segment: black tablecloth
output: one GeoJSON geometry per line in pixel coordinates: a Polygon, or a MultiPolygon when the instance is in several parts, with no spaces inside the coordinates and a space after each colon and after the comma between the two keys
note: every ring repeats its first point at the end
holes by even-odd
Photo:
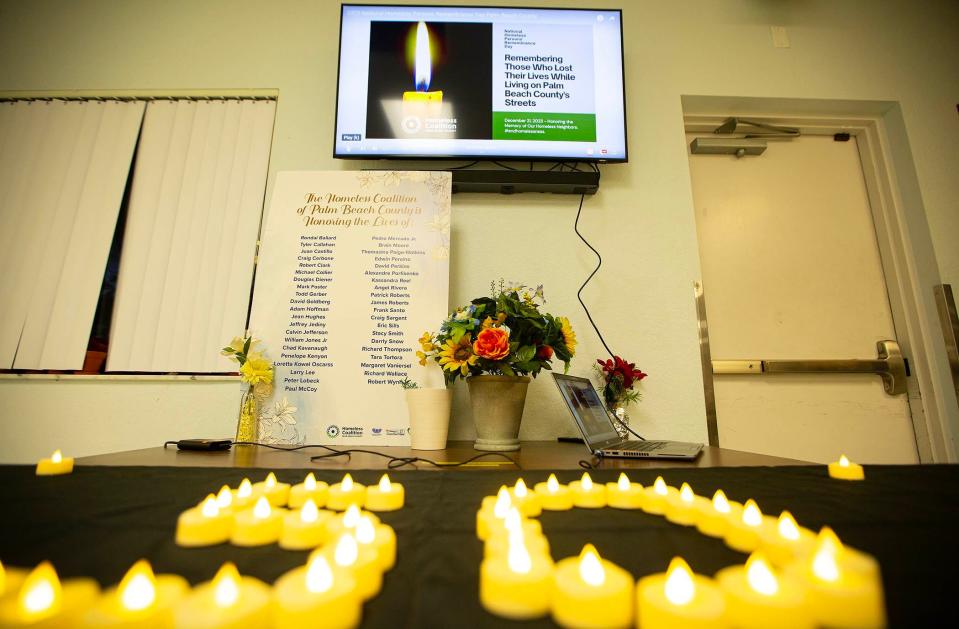
{"type": "MultiPolygon", "coordinates": [[[[105,585],[116,583],[136,558],[148,557],[157,572],[178,572],[193,583],[210,579],[223,561],[234,560],[241,572],[272,582],[287,570],[304,563],[308,553],[283,551],[275,545],[247,550],[226,545],[184,550],[173,543],[176,515],[225,483],[235,487],[251,470],[200,468],[80,467],[70,476],[37,478],[30,467],[0,466],[0,559],[7,565],[31,566],[45,559],[52,560],[61,576],[92,576],[105,585]]],[[[719,487],[733,500],[756,499],[765,513],[775,515],[788,508],[800,523],[815,530],[829,524],[846,543],[876,555],[881,565],[891,626],[934,626],[953,616],[959,569],[959,466],[867,466],[865,483],[829,480],[824,466],[639,470],[629,473],[632,480],[650,485],[658,473],[676,487],[687,480],[698,494],[709,496],[719,487]]],[[[364,606],[364,627],[554,626],[549,620],[513,624],[483,612],[478,599],[478,570],[483,548],[475,536],[475,513],[483,496],[494,494],[500,485],[514,483],[519,472],[391,472],[391,478],[406,486],[407,504],[403,510],[380,516],[398,532],[398,563],[385,577],[383,592],[364,606]]],[[[673,555],[683,555],[695,571],[711,575],[724,566],[744,562],[745,556],[695,531],[637,511],[575,509],[558,513],[544,512],[540,518],[556,559],[577,554],[585,541],[595,543],[601,555],[628,569],[636,578],[664,570],[673,555]]],[[[307,469],[277,471],[280,481],[300,483],[307,469]]],[[[382,472],[357,470],[353,475],[358,482],[374,484],[382,472]]],[[[614,481],[618,473],[611,470],[592,472],[596,481],[614,481]]],[[[522,473],[528,485],[547,479],[547,472],[522,473]]],[[[315,471],[317,479],[338,482],[342,473],[315,471]]],[[[576,479],[578,472],[557,472],[561,483],[576,479]]],[[[262,480],[266,470],[254,470],[253,481],[262,480]]]]}

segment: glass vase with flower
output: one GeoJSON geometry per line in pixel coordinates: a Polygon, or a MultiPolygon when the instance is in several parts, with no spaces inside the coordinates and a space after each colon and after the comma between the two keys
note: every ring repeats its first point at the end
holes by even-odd
{"type": "Polygon", "coordinates": [[[241,401],[235,440],[240,443],[256,443],[258,439],[259,400],[269,396],[273,380],[273,365],[256,349],[259,344],[259,340],[249,337],[235,337],[231,344],[221,350],[221,354],[233,358],[238,362],[241,379],[247,385],[241,401]]]}
{"type": "Polygon", "coordinates": [[[634,388],[637,383],[646,378],[647,374],[636,368],[634,364],[615,355],[610,359],[605,360],[597,359],[595,367],[601,384],[600,391],[607,409],[615,418],[613,423],[619,436],[624,439],[628,439],[630,432],[628,406],[641,399],[641,393],[634,388]]]}

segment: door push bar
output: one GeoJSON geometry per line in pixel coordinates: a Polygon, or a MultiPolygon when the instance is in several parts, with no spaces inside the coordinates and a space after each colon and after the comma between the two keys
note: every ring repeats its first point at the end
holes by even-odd
{"type": "Polygon", "coordinates": [[[751,374],[756,375],[806,373],[858,373],[879,375],[882,379],[885,391],[888,395],[899,395],[907,392],[907,368],[898,343],[892,340],[882,340],[877,342],[878,359],[805,360],[807,359],[791,360],[774,359],[766,360],[712,360],[713,374],[751,374]]]}

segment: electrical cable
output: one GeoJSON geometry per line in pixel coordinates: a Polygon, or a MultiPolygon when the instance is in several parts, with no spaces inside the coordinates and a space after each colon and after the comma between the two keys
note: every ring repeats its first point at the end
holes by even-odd
{"type": "Polygon", "coordinates": [[[589,321],[610,357],[616,356],[609,347],[581,297],[582,291],[593,277],[598,272],[602,265],[602,256],[585,238],[578,229],[578,224],[586,194],[582,194],[574,225],[574,231],[580,239],[598,258],[598,264],[582,284],[577,293],[577,297],[586,314],[589,321]]]}
{"type": "Polygon", "coordinates": [[[514,171],[518,169],[503,163],[496,161],[491,161],[491,163],[492,163],[503,168],[514,171]]]}

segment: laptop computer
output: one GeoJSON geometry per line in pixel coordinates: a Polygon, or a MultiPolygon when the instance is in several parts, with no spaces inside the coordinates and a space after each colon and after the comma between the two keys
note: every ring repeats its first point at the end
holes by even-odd
{"type": "Polygon", "coordinates": [[[584,441],[590,452],[597,456],[627,458],[655,458],[692,460],[696,458],[703,448],[703,443],[679,442],[675,441],[625,440],[620,437],[616,430],[612,419],[591,381],[586,378],[552,373],[554,380],[576,423],[583,435],[584,441]]]}

